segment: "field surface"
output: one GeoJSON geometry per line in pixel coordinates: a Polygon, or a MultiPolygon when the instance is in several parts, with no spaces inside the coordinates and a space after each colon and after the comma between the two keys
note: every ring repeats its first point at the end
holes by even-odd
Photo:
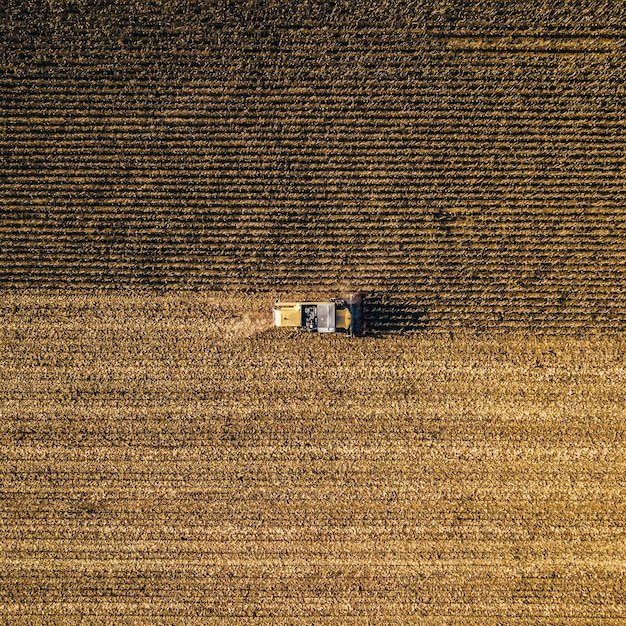
{"type": "Polygon", "coordinates": [[[0,297],[0,620],[6,623],[329,624],[618,624],[626,616],[625,339],[616,337],[549,337],[423,334],[386,335],[350,341],[338,336],[310,336],[268,328],[269,299],[211,294],[126,295],[122,293],[59,295],[32,293],[0,297]]]}
{"type": "Polygon", "coordinates": [[[318,0],[48,0],[6,0],[0,11],[0,623],[256,624],[623,624],[626,614],[625,459],[626,349],[626,8],[614,0],[475,0],[318,0]],[[301,335],[270,328],[268,312],[274,298],[329,296],[357,290],[369,292],[368,337],[361,340],[301,335]]]}
{"type": "Polygon", "coordinates": [[[525,0],[521,2],[442,0],[238,1],[157,0],[146,2],[63,0],[40,2],[9,0],[0,9],[0,201],[0,288],[131,287],[275,290],[348,288],[380,292],[405,304],[422,308],[431,327],[540,328],[557,332],[590,328],[626,329],[626,160],[626,10],[616,0],[525,0]]]}

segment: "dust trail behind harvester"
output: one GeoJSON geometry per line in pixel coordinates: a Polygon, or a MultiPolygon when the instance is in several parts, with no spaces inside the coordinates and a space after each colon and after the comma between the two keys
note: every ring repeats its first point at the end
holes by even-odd
{"type": "Polygon", "coordinates": [[[252,311],[247,311],[236,317],[225,320],[221,334],[226,341],[235,341],[248,338],[259,334],[272,328],[272,318],[270,310],[266,311],[254,310],[252,311]]]}

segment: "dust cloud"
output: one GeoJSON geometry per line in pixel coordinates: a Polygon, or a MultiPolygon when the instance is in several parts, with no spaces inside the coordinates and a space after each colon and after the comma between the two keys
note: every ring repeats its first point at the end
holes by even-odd
{"type": "Polygon", "coordinates": [[[273,324],[271,310],[265,311],[260,311],[247,311],[237,317],[224,321],[221,334],[226,341],[236,341],[252,337],[270,329],[273,324]]]}

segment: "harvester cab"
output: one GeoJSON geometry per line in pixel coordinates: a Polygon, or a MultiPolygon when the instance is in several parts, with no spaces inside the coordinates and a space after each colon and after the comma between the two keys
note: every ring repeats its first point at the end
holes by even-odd
{"type": "Polygon", "coordinates": [[[364,330],[363,317],[363,310],[364,298],[362,293],[356,293],[344,298],[332,298],[327,301],[315,302],[283,302],[277,301],[273,310],[274,327],[296,327],[312,332],[316,331],[321,333],[336,332],[343,332],[350,336],[361,336],[364,330]]]}

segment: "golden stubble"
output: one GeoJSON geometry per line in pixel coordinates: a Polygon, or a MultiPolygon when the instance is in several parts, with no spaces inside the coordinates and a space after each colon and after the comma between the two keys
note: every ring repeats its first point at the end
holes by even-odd
{"type": "Polygon", "coordinates": [[[618,335],[595,337],[423,333],[351,340],[270,328],[273,294],[166,293],[28,294],[5,293],[0,300],[0,416],[3,488],[1,613],[8,621],[114,621],[134,615],[135,622],[242,623],[257,616],[261,623],[485,623],[597,623],[624,615],[624,433],[626,397],[625,341],[618,335]]]}

